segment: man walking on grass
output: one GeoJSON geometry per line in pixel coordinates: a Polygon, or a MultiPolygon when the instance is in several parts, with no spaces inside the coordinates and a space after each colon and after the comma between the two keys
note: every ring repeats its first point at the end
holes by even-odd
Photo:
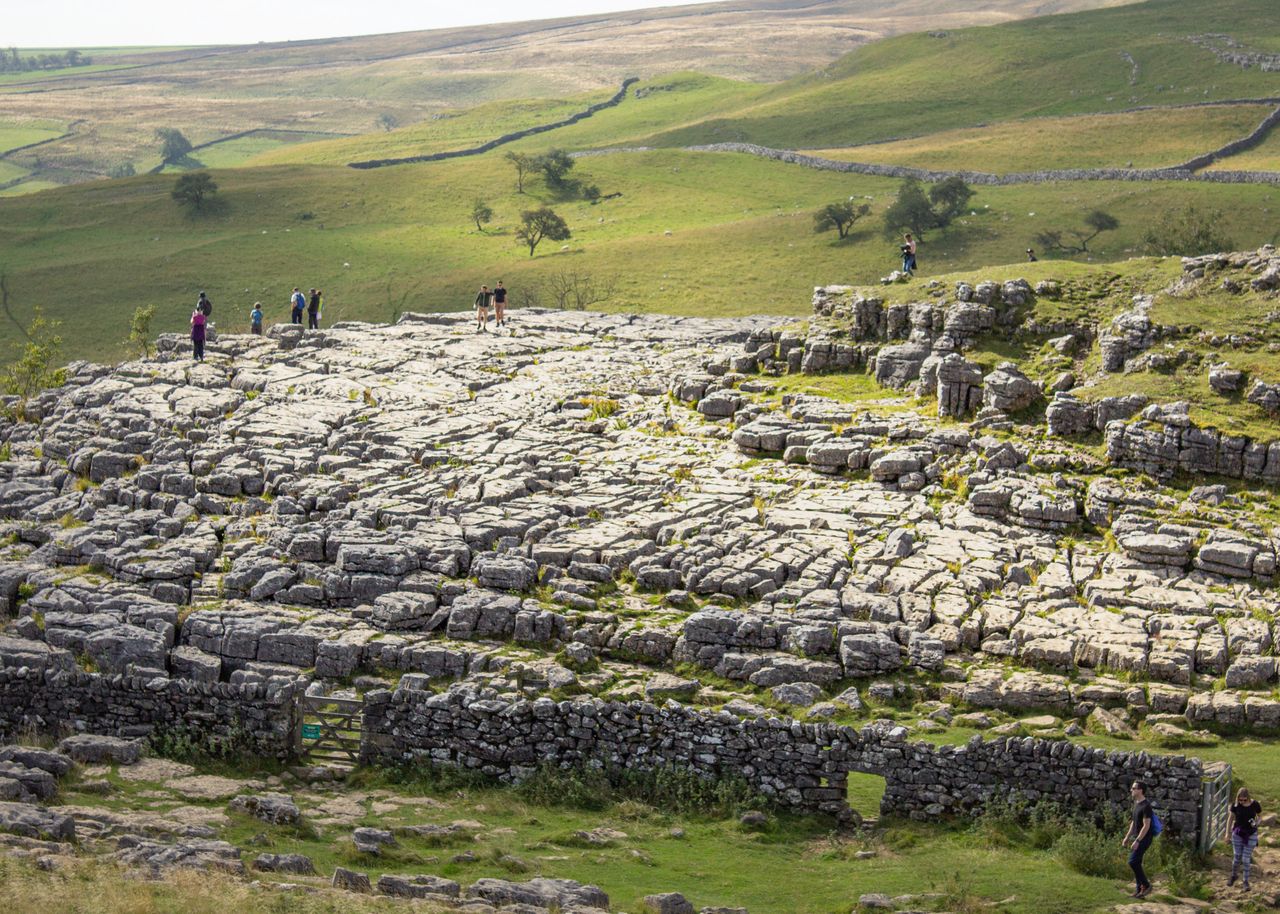
{"type": "Polygon", "coordinates": [[[1130,792],[1134,803],[1131,824],[1122,845],[1131,851],[1128,862],[1135,875],[1136,887],[1132,897],[1139,898],[1146,897],[1152,890],[1152,886],[1143,868],[1143,857],[1156,836],[1155,815],[1151,803],[1146,797],[1146,785],[1140,781],[1135,781],[1131,786],[1130,792]]]}

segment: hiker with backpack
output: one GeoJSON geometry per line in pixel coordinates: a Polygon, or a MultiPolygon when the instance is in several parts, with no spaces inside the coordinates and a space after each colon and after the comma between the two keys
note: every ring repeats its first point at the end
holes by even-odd
{"type": "Polygon", "coordinates": [[[1129,790],[1134,803],[1130,827],[1121,845],[1130,850],[1128,864],[1134,872],[1136,887],[1132,897],[1143,898],[1152,892],[1152,886],[1143,868],[1143,857],[1155,838],[1163,829],[1163,825],[1146,795],[1146,785],[1140,781],[1134,781],[1129,790]]]}
{"type": "Polygon", "coordinates": [[[290,300],[291,308],[291,323],[300,325],[302,322],[302,315],[306,304],[306,300],[299,287],[294,287],[290,300]]]}
{"type": "Polygon", "coordinates": [[[263,316],[264,316],[260,302],[255,302],[250,314],[251,332],[254,335],[262,335],[263,316]]]}

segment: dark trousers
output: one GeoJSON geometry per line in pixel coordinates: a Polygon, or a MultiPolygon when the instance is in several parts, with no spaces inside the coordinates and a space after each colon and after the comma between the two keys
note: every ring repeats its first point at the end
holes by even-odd
{"type": "Polygon", "coordinates": [[[199,361],[204,361],[205,340],[202,336],[201,338],[193,338],[193,350],[194,358],[199,361]]]}
{"type": "Polygon", "coordinates": [[[291,313],[291,323],[301,325],[302,323],[302,309],[296,308],[291,313]]]}
{"type": "Polygon", "coordinates": [[[319,319],[317,311],[308,310],[308,329],[319,329],[319,319]]]}
{"type": "Polygon", "coordinates": [[[254,335],[262,335],[262,324],[251,324],[251,333],[254,335]]]}
{"type": "Polygon", "coordinates": [[[1135,876],[1137,889],[1149,888],[1151,884],[1143,868],[1143,857],[1153,841],[1153,836],[1149,835],[1139,842],[1137,847],[1131,850],[1128,863],[1135,876]]]}

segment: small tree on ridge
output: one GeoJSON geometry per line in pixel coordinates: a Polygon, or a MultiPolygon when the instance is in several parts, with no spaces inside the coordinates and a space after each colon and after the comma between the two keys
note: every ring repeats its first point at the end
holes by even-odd
{"type": "Polygon", "coordinates": [[[1100,209],[1094,209],[1084,217],[1085,229],[1057,230],[1044,231],[1036,236],[1037,244],[1046,249],[1056,250],[1069,254],[1089,254],[1089,243],[1102,233],[1117,229],[1120,223],[1114,216],[1100,209]],[[1066,238],[1067,233],[1074,238],[1074,243],[1066,238]]]}
{"type": "Polygon", "coordinates": [[[217,192],[218,188],[216,183],[207,172],[194,172],[180,175],[171,193],[172,198],[195,211],[201,210],[208,198],[217,192]]]}
{"type": "Polygon", "coordinates": [[[475,223],[478,231],[484,232],[484,225],[490,222],[493,217],[493,209],[482,199],[478,198],[474,201],[470,216],[475,223]]]}
{"type": "Polygon", "coordinates": [[[856,206],[851,202],[846,200],[828,204],[814,214],[814,231],[820,233],[835,228],[840,239],[847,238],[855,222],[870,213],[870,207],[867,203],[856,206]]]}
{"type": "Polygon", "coordinates": [[[547,239],[561,241],[569,239],[571,235],[569,228],[563,219],[549,207],[543,207],[536,210],[522,212],[520,226],[516,229],[515,236],[518,241],[528,246],[530,257],[534,256],[535,249],[542,240],[547,239]]]}
{"type": "Polygon", "coordinates": [[[151,341],[151,323],[155,313],[155,305],[138,306],[135,310],[131,319],[127,342],[138,347],[143,358],[150,357],[151,341]]]}

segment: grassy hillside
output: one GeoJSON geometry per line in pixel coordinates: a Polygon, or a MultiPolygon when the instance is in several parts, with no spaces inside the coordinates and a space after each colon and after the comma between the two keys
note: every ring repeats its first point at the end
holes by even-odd
{"type": "Polygon", "coordinates": [[[784,83],[739,113],[656,135],[652,142],[671,146],[733,140],[776,146],[828,147],[931,134],[943,130],[1034,116],[1117,111],[1140,105],[1165,105],[1218,99],[1280,95],[1280,81],[1275,74],[1221,63],[1210,51],[1189,43],[1188,37],[1203,34],[1208,27],[1257,47],[1280,36],[1280,26],[1271,0],[1223,0],[1213,6],[1212,22],[1207,24],[1204,5],[1193,0],[1156,0],[1138,5],[1018,22],[989,28],[917,33],[864,46],[819,72],[784,83]]]}
{"type": "MultiPolygon", "coordinates": [[[[852,195],[867,198],[878,214],[896,192],[897,182],[814,171],[747,156],[659,151],[585,158],[576,168],[605,192],[623,195],[597,204],[557,199],[536,182],[525,195],[515,194],[512,170],[497,152],[473,159],[363,171],[323,166],[284,166],[214,172],[227,208],[224,214],[189,220],[169,197],[172,176],[153,176],[68,188],[0,202],[0,264],[8,274],[13,312],[23,320],[37,303],[63,322],[69,355],[102,359],[119,355],[134,306],[157,304],[156,330],[182,330],[198,289],[210,291],[222,327],[239,323],[255,299],[266,303],[269,320],[283,317],[288,290],[297,284],[326,290],[326,322],[352,318],[388,320],[403,293],[410,292],[405,308],[450,310],[467,307],[478,284],[503,278],[517,295],[562,269],[618,278],[618,295],[605,307],[686,314],[807,313],[812,286],[833,282],[872,282],[895,265],[896,248],[881,236],[874,216],[847,241],[812,231],[812,211],[822,204],[852,195]],[[520,211],[545,202],[557,207],[574,231],[567,252],[547,241],[532,260],[511,235],[520,211]],[[477,196],[493,205],[496,219],[484,234],[466,216],[477,196]]],[[[1086,210],[1101,205],[1117,215],[1123,227],[1095,242],[1097,259],[1129,257],[1150,222],[1189,202],[1227,212],[1224,228],[1242,245],[1273,239],[1280,189],[1176,183],[1153,185],[1091,183],[980,190],[973,213],[945,233],[928,236],[919,253],[924,276],[1014,261],[1036,231],[1075,224],[1086,210]]],[[[17,339],[13,324],[4,324],[0,338],[17,339]]]]}
{"type": "MultiPolygon", "coordinates": [[[[440,151],[468,148],[502,135],[536,125],[555,122],[611,96],[617,89],[562,98],[489,103],[454,115],[436,117],[425,123],[386,133],[365,135],[323,143],[313,143],[282,149],[251,160],[248,165],[313,164],[341,165],[354,161],[412,156],[440,151]]],[[[579,149],[642,144],[656,131],[689,125],[739,109],[768,91],[768,87],[690,72],[661,75],[638,83],[619,106],[606,109],[571,126],[512,144],[503,150],[541,151],[551,146],[579,149]]]]}
{"type": "Polygon", "coordinates": [[[1180,163],[1249,133],[1274,109],[1270,105],[1150,110],[1117,114],[1047,117],[1001,123],[986,127],[945,131],[914,139],[845,148],[818,150],[813,154],[839,160],[896,164],[943,170],[975,170],[1001,173],[1059,168],[1158,167],[1180,163]]]}
{"type": "Polygon", "coordinates": [[[872,40],[910,30],[994,23],[1045,13],[1113,5],[1131,0],[944,0],[924,6],[907,0],[728,0],[698,5],[461,28],[321,40],[180,49],[93,51],[94,65],[55,72],[0,75],[5,116],[56,119],[77,125],[72,135],[14,163],[34,171],[31,181],[79,182],[102,177],[128,161],[140,171],[157,163],[156,127],[177,128],[198,144],[250,130],[296,130],[342,135],[376,131],[380,116],[389,115],[406,125],[427,123],[434,114],[455,114],[480,104],[530,98],[555,99],[614,88],[625,78],[695,69],[744,81],[775,81],[804,73],[872,40]]]}

